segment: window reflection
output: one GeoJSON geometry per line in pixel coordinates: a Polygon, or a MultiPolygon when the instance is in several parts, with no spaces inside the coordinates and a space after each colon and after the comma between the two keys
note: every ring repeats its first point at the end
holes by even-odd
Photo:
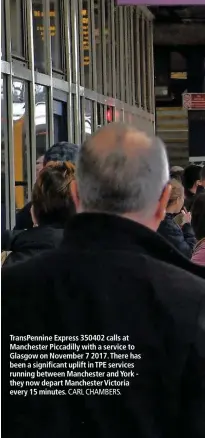
{"type": "Polygon", "coordinates": [[[96,60],[97,80],[97,90],[98,92],[102,92],[102,48],[101,21],[100,8],[100,4],[99,0],[95,0],[94,6],[95,26],[95,35],[96,55],[96,60]]]}
{"type": "Polygon", "coordinates": [[[49,35],[51,39],[51,49],[53,69],[62,70],[62,57],[64,40],[63,25],[63,8],[61,0],[50,0],[50,11],[48,17],[44,17],[44,13],[43,2],[33,0],[33,28],[34,50],[34,59],[35,69],[41,72],[45,72],[45,52],[44,48],[45,34],[45,19],[49,21],[49,35]]]}
{"type": "Polygon", "coordinates": [[[85,116],[84,123],[85,129],[84,127],[85,133],[86,138],[87,136],[91,135],[92,131],[93,117],[93,102],[91,100],[85,99],[85,116]]]}
{"type": "Polygon", "coordinates": [[[144,17],[140,16],[139,22],[139,26],[140,44],[140,60],[141,60],[140,64],[140,68],[141,86],[141,96],[142,102],[141,102],[143,110],[144,109],[146,109],[146,82],[145,73],[146,75],[144,62],[145,58],[145,50],[144,29],[143,18],[144,17]]]}
{"type": "Polygon", "coordinates": [[[149,36],[149,21],[146,20],[145,23],[145,51],[146,49],[145,56],[145,66],[146,84],[146,97],[147,103],[146,101],[146,106],[149,112],[153,111],[152,110],[152,108],[150,106],[150,96],[151,92],[150,85],[150,74],[151,76],[149,57],[150,57],[149,36]]]}
{"type": "Polygon", "coordinates": [[[116,63],[115,67],[115,71],[116,91],[116,96],[119,100],[121,98],[120,81],[120,46],[119,42],[120,40],[119,17],[119,7],[115,7],[115,12],[114,10],[115,16],[115,63],[116,63]]]}
{"type": "Polygon", "coordinates": [[[7,205],[6,192],[6,161],[5,157],[6,149],[5,140],[6,118],[5,98],[3,77],[2,79],[1,77],[1,232],[5,230],[6,228],[6,209],[7,205]]]}
{"type": "Polygon", "coordinates": [[[35,69],[41,72],[45,72],[45,61],[44,56],[45,58],[44,43],[44,33],[43,6],[43,2],[35,1],[33,1],[33,11],[32,9],[33,15],[33,30],[34,52],[34,61],[35,69]]]}
{"type": "Polygon", "coordinates": [[[83,8],[81,11],[81,18],[80,16],[81,22],[82,41],[83,45],[83,57],[84,73],[85,87],[88,88],[92,89],[92,63],[91,42],[91,20],[90,1],[88,0],[83,0],[83,8]]]}
{"type": "Polygon", "coordinates": [[[25,56],[24,43],[26,35],[24,34],[23,36],[23,29],[25,30],[26,29],[24,21],[24,5],[22,0],[10,0],[10,12],[11,34],[11,48],[13,55],[23,57],[25,56]]]}
{"type": "Polygon", "coordinates": [[[35,87],[35,119],[36,141],[36,155],[37,171],[38,169],[38,163],[44,155],[47,148],[48,142],[47,116],[47,90],[45,86],[40,85],[36,84],[35,87]]]}
{"type": "Polygon", "coordinates": [[[139,24],[137,12],[135,9],[133,12],[133,29],[134,49],[133,51],[134,55],[134,72],[135,92],[135,102],[139,107],[141,103],[141,102],[140,95],[141,97],[140,74],[140,69],[142,60],[140,56],[140,44],[139,46],[140,30],[138,24],[139,24]]]}
{"type": "Polygon", "coordinates": [[[97,103],[97,116],[98,128],[102,128],[100,127],[104,126],[105,122],[105,108],[103,104],[97,103]]]}
{"type": "Polygon", "coordinates": [[[69,2],[70,15],[71,23],[71,34],[70,32],[71,38],[71,61],[72,69],[71,67],[72,82],[75,83],[78,81],[78,75],[80,76],[79,78],[82,84],[81,65],[82,67],[81,58],[82,48],[81,46],[82,36],[80,32],[80,26],[81,11],[79,7],[79,2],[76,2],[76,10],[73,4],[73,7],[71,7],[71,2],[69,2]]]}
{"type": "Polygon", "coordinates": [[[58,70],[62,70],[62,57],[64,40],[63,27],[63,6],[61,0],[56,0],[54,1],[50,1],[50,24],[51,46],[52,58],[53,64],[53,68],[57,69],[58,70]]]}
{"type": "Polygon", "coordinates": [[[104,31],[105,35],[106,51],[106,74],[107,90],[107,94],[112,97],[112,91],[113,93],[112,86],[112,61],[111,40],[111,1],[109,0],[105,3],[105,27],[104,31]]]}
{"type": "Polygon", "coordinates": [[[2,0],[1,3],[1,59],[5,59],[5,23],[4,6],[4,0],[2,0]]]}

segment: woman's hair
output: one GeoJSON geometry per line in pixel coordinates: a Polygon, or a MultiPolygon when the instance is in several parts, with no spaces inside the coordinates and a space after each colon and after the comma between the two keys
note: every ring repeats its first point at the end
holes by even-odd
{"type": "Polygon", "coordinates": [[[181,182],[175,179],[171,179],[170,183],[172,188],[171,191],[171,192],[167,207],[168,207],[175,203],[177,200],[183,196],[184,192],[183,186],[181,182]]]}
{"type": "Polygon", "coordinates": [[[182,167],[178,166],[173,166],[170,171],[171,179],[174,179],[182,183],[184,170],[182,167]]]}
{"type": "Polygon", "coordinates": [[[202,240],[200,239],[205,238],[205,193],[201,193],[201,194],[197,196],[194,202],[192,209],[192,224],[197,240],[202,240]]]}
{"type": "Polygon", "coordinates": [[[49,162],[46,167],[42,169],[33,188],[32,195],[32,202],[34,214],[38,225],[43,225],[55,223],[64,226],[69,217],[75,213],[74,203],[71,196],[70,189],[70,184],[75,176],[75,168],[73,164],[69,162],[49,162]]]}

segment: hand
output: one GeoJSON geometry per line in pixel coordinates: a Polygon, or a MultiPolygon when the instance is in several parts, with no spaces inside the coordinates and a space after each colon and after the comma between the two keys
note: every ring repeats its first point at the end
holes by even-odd
{"type": "Polygon", "coordinates": [[[183,217],[182,218],[182,226],[186,224],[191,224],[191,221],[192,217],[190,212],[186,212],[188,211],[184,208],[181,213],[182,213],[183,217]]]}

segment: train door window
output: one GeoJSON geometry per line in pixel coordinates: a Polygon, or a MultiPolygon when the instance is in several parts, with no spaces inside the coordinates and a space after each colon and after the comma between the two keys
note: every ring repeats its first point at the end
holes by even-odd
{"type": "Polygon", "coordinates": [[[9,189],[8,168],[8,145],[6,136],[7,130],[7,120],[6,101],[6,97],[5,82],[2,76],[1,81],[1,232],[2,232],[9,228],[9,210],[8,212],[9,204],[9,189]]]}
{"type": "Polygon", "coordinates": [[[29,121],[27,116],[28,114],[28,107],[27,84],[20,79],[14,78],[13,81],[12,93],[13,101],[13,130],[14,152],[14,162],[15,184],[15,199],[16,211],[22,208],[28,200],[29,196],[30,181],[30,177],[31,171],[28,171],[29,161],[28,150],[29,152],[29,121]]]}
{"type": "Polygon", "coordinates": [[[54,121],[54,142],[56,143],[64,141],[67,141],[68,137],[67,122],[67,112],[66,103],[56,100],[53,101],[54,121]]]}
{"type": "Polygon", "coordinates": [[[47,120],[47,88],[44,86],[36,84],[35,87],[35,124],[36,146],[36,171],[38,175],[40,163],[42,164],[42,158],[45,152],[48,147],[48,130],[47,125],[48,127],[47,120]]]}
{"type": "Polygon", "coordinates": [[[13,55],[21,58],[25,58],[25,43],[27,39],[25,33],[24,33],[26,29],[25,22],[25,5],[23,0],[10,0],[10,12],[11,34],[11,47],[12,53],[13,55]]]}

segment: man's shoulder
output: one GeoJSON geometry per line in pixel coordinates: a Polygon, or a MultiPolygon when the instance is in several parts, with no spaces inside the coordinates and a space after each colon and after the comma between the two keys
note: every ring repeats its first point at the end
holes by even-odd
{"type": "MultiPolygon", "coordinates": [[[[154,259],[154,258],[147,256],[147,268],[148,276],[152,285],[158,292],[162,299],[162,301],[168,297],[171,300],[180,302],[181,299],[186,301],[190,301],[190,300],[195,302],[205,298],[205,280],[185,270],[167,263],[163,261],[154,259]]],[[[190,264],[191,267],[191,261],[190,264]]]]}
{"type": "Polygon", "coordinates": [[[27,288],[29,283],[31,289],[39,285],[39,288],[43,288],[43,285],[50,283],[51,285],[58,279],[63,279],[64,275],[68,280],[71,273],[77,279],[81,279],[81,275],[85,276],[86,272],[88,282],[91,275],[93,280],[99,281],[96,274],[99,268],[103,269],[103,274],[109,278],[119,276],[119,271],[126,273],[128,284],[131,285],[129,277],[132,278],[132,288],[141,280],[151,285],[158,292],[162,294],[162,300],[165,293],[181,296],[188,296],[193,297],[193,290],[196,298],[205,292],[205,280],[202,279],[184,270],[160,260],[158,260],[147,254],[142,254],[132,251],[119,252],[110,253],[98,251],[93,253],[89,251],[74,251],[70,249],[62,247],[58,249],[50,250],[32,258],[25,262],[19,263],[11,267],[5,267],[2,271],[2,286],[11,287],[20,287],[27,288]]]}
{"type": "Polygon", "coordinates": [[[23,208],[18,211],[17,216],[18,217],[19,217],[23,214],[28,213],[30,213],[30,208],[31,210],[32,203],[30,201],[26,204],[25,204],[23,208]]]}
{"type": "Polygon", "coordinates": [[[180,233],[180,227],[174,222],[173,217],[171,217],[167,216],[161,223],[158,231],[161,232],[161,231],[164,232],[171,233],[169,232],[176,234],[180,233]]]}
{"type": "Polygon", "coordinates": [[[10,279],[13,279],[13,281],[20,281],[24,282],[28,279],[29,280],[37,280],[41,277],[47,276],[51,273],[53,273],[53,266],[57,266],[56,265],[59,259],[58,257],[59,255],[57,250],[49,250],[42,253],[43,254],[36,255],[32,258],[30,258],[26,261],[19,262],[12,266],[6,267],[2,270],[2,281],[10,279]]]}
{"type": "Polygon", "coordinates": [[[20,210],[19,210],[16,216],[16,226],[13,228],[17,230],[20,229],[20,230],[22,229],[31,228],[33,224],[32,223],[32,219],[30,213],[32,203],[30,202],[29,202],[20,210]]]}

